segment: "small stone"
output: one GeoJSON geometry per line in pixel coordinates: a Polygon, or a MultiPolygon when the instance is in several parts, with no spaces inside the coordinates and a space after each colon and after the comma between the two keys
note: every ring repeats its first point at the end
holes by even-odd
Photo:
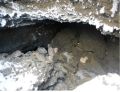
{"type": "Polygon", "coordinates": [[[44,48],[41,48],[41,47],[37,49],[38,52],[42,54],[46,54],[47,52],[48,51],[44,48]]]}
{"type": "Polygon", "coordinates": [[[85,57],[81,57],[80,60],[81,63],[85,64],[88,59],[88,57],[86,55],[85,57]]]}
{"type": "Polygon", "coordinates": [[[48,46],[48,52],[49,56],[54,56],[55,53],[53,48],[52,48],[50,44],[48,46]]]}
{"type": "Polygon", "coordinates": [[[54,48],[54,53],[57,53],[58,52],[58,48],[54,48]]]}
{"type": "Polygon", "coordinates": [[[23,53],[20,51],[18,50],[14,52],[10,55],[13,57],[18,57],[22,55],[23,53]]]}

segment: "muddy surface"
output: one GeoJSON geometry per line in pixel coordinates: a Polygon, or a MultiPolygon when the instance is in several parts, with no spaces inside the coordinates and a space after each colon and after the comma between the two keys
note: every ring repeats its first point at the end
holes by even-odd
{"type": "Polygon", "coordinates": [[[0,78],[1,76],[0,85],[0,90],[72,90],[76,88],[77,86],[89,81],[99,75],[103,75],[109,73],[114,73],[119,74],[119,38],[117,38],[113,36],[106,35],[106,36],[101,35],[100,31],[96,30],[94,27],[88,26],[83,26],[71,24],[72,25],[67,25],[62,29],[58,32],[49,44],[47,49],[39,47],[35,50],[24,53],[18,50],[14,52],[11,54],[0,54],[0,78]],[[8,87],[11,83],[9,80],[12,80],[12,84],[13,85],[15,85],[15,87],[8,87]],[[32,78],[27,77],[27,76],[32,75],[32,78]],[[4,78],[4,80],[1,79],[4,78]]]}

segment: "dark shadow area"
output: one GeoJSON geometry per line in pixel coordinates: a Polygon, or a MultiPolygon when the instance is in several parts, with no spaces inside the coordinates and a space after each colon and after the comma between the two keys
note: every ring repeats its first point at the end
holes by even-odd
{"type": "Polygon", "coordinates": [[[93,26],[87,25],[89,24],[77,23],[62,23],[51,20],[42,20],[44,21],[39,21],[37,22],[36,20],[36,24],[32,25],[23,26],[14,28],[7,28],[9,27],[4,28],[0,28],[0,53],[11,53],[16,50],[20,50],[25,53],[26,52],[30,50],[36,50],[37,47],[43,47],[47,48],[47,46],[51,41],[56,34],[57,33],[62,29],[64,29],[66,27],[72,26],[70,27],[74,28],[74,26],[81,27],[79,28],[95,29],[95,27],[93,26]]]}
{"type": "Polygon", "coordinates": [[[44,21],[37,23],[33,25],[26,26],[14,28],[1,28],[0,31],[0,53],[10,53],[16,50],[21,50],[22,52],[26,52],[31,50],[35,50],[38,47],[43,47],[47,48],[48,43],[50,43],[53,38],[58,31],[59,31],[61,27],[62,28],[60,24],[60,23],[53,21],[48,20],[44,20],[44,21]]]}

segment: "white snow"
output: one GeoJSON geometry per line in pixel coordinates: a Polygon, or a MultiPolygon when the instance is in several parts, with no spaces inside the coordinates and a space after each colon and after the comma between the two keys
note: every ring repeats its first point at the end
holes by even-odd
{"type": "Polygon", "coordinates": [[[23,66],[22,66],[19,64],[13,63],[15,62],[0,61],[0,71],[4,71],[4,69],[8,68],[12,69],[10,74],[6,75],[3,74],[5,73],[0,72],[0,90],[3,91],[15,91],[20,90],[25,91],[32,90],[33,88],[33,84],[35,84],[38,80],[38,76],[33,74],[32,71],[33,70],[25,71],[23,72],[24,69],[23,66]],[[21,72],[22,73],[18,73],[17,75],[17,71],[21,72]]]}
{"type": "Polygon", "coordinates": [[[105,75],[100,75],[96,77],[90,81],[87,82],[77,87],[74,91],[77,92],[120,92],[120,76],[117,74],[113,73],[109,73],[105,75]]]}
{"type": "Polygon", "coordinates": [[[11,91],[24,90],[22,91],[32,90],[33,86],[34,83],[37,82],[37,77],[31,73],[29,73],[21,74],[17,76],[14,78],[14,76],[6,76],[8,77],[3,76],[0,72],[0,90],[5,91],[11,91]]]}
{"type": "Polygon", "coordinates": [[[3,28],[6,24],[6,21],[7,20],[3,19],[1,21],[1,25],[3,28]]]}
{"type": "Polygon", "coordinates": [[[91,12],[88,14],[91,15],[93,13],[91,12]]]}
{"type": "MultiPolygon", "coordinates": [[[[114,29],[119,30],[120,28],[108,25],[107,25],[100,20],[99,20],[93,16],[91,15],[91,11],[88,16],[85,16],[80,13],[77,13],[71,3],[67,5],[63,5],[61,6],[65,8],[63,9],[62,7],[61,9],[59,5],[58,8],[55,4],[54,6],[47,8],[49,9],[40,10],[36,8],[35,10],[34,8],[34,11],[29,10],[25,9],[24,8],[24,7],[16,3],[13,3],[13,7],[12,7],[14,10],[15,11],[7,12],[7,10],[1,8],[0,10],[0,14],[4,15],[4,16],[8,14],[9,14],[11,18],[13,17],[15,13],[17,14],[17,18],[18,18],[22,15],[24,14],[28,14],[30,17],[32,21],[32,19],[36,19],[36,18],[40,20],[42,20],[43,17],[41,16],[44,16],[44,18],[55,19],[58,21],[62,22],[66,21],[66,19],[70,22],[83,22],[87,23],[86,22],[90,24],[90,25],[94,25],[97,27],[95,28],[103,27],[103,31],[104,35],[107,31],[107,33],[113,32],[114,29]]],[[[111,10],[113,12],[113,16],[114,14],[117,10],[118,4],[118,0],[113,0],[113,6],[111,10]]],[[[103,7],[97,12],[104,13],[105,11],[105,7],[103,7]]],[[[5,20],[1,20],[4,22],[1,22],[3,27],[5,26],[6,22],[5,20]]],[[[78,0],[81,2],[84,0],[78,0]]]]}
{"type": "Polygon", "coordinates": [[[103,25],[103,30],[107,32],[111,32],[109,33],[113,32],[113,27],[109,26],[106,24],[103,25]]]}
{"type": "Polygon", "coordinates": [[[10,67],[10,63],[6,62],[5,64],[4,61],[5,60],[0,60],[0,70],[2,70],[10,67]]]}
{"type": "Polygon", "coordinates": [[[105,12],[105,7],[102,7],[100,10],[100,14],[106,13],[105,12]]]}
{"type": "Polygon", "coordinates": [[[110,11],[112,12],[111,17],[114,17],[115,14],[118,9],[119,0],[113,0],[113,2],[112,7],[110,11]]]}

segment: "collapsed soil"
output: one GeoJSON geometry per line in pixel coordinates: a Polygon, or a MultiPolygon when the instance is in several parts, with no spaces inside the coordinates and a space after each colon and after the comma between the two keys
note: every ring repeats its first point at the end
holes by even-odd
{"type": "MultiPolygon", "coordinates": [[[[78,85],[82,84],[94,78],[99,75],[103,75],[109,73],[115,73],[119,74],[119,38],[116,38],[108,35],[104,36],[97,30],[95,29],[91,29],[89,25],[88,28],[83,27],[79,27],[79,25],[70,25],[68,26],[67,26],[59,32],[56,35],[48,46],[48,51],[44,48],[39,47],[37,50],[24,53],[20,51],[16,51],[11,54],[1,54],[0,57],[0,64],[4,66],[7,62],[11,63],[14,67],[14,69],[12,69],[13,67],[9,66],[9,70],[11,69],[12,70],[6,72],[6,69],[1,69],[0,72],[2,74],[6,77],[13,73],[15,73],[16,74],[12,77],[15,78],[20,74],[23,74],[30,71],[37,76],[38,76],[38,78],[37,82],[33,83],[33,87],[28,90],[35,90],[37,87],[37,90],[71,90],[75,89],[78,85]],[[14,65],[21,65],[22,67],[23,68],[19,68],[14,65]]],[[[25,88],[21,85],[22,87],[20,88],[16,88],[16,90],[21,90],[25,88]]]]}

